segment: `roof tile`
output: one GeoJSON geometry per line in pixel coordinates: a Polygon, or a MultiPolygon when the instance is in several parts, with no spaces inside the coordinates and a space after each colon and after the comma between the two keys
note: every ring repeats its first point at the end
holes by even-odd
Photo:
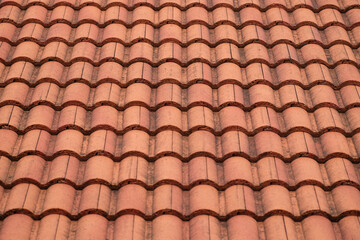
{"type": "Polygon", "coordinates": [[[0,239],[138,239],[356,239],[359,234],[360,197],[359,192],[360,121],[359,114],[359,5],[355,0],[333,1],[239,1],[217,0],[212,2],[171,0],[147,1],[32,0],[28,1],[4,0],[0,6],[0,239]]]}

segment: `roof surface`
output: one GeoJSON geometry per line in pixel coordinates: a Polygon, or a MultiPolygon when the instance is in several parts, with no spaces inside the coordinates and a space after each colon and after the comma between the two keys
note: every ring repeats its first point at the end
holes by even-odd
{"type": "Polygon", "coordinates": [[[136,240],[140,239],[175,240],[305,239],[309,240],[360,239],[360,186],[359,178],[360,140],[360,76],[358,71],[360,59],[360,6],[357,0],[322,1],[296,0],[261,1],[251,0],[153,0],[97,0],[2,0],[0,5],[0,239],[5,240],[91,240],[136,240]]]}

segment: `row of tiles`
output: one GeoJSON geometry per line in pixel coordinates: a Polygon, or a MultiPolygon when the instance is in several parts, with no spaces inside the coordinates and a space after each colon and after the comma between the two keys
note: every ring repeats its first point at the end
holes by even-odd
{"type": "Polygon", "coordinates": [[[159,9],[167,5],[176,6],[182,9],[189,8],[196,5],[203,6],[209,9],[219,6],[226,6],[238,10],[242,8],[251,6],[259,8],[263,10],[276,6],[283,8],[288,11],[293,11],[300,7],[303,7],[311,9],[315,12],[317,12],[324,8],[334,8],[343,12],[349,9],[358,7],[358,1],[354,0],[319,0],[315,2],[310,1],[294,0],[289,1],[281,0],[240,0],[236,1],[230,0],[214,0],[210,2],[203,0],[162,0],[158,1],[154,0],[128,0],[119,2],[115,0],[107,0],[105,1],[99,0],[24,0],[4,0],[0,6],[7,5],[16,5],[25,8],[34,5],[41,5],[51,9],[59,5],[68,5],[75,9],[90,5],[98,6],[103,9],[105,9],[111,6],[116,5],[123,6],[130,10],[139,5],[146,5],[155,9],[159,9]]]}
{"type": "Polygon", "coordinates": [[[60,156],[51,161],[46,161],[39,156],[29,155],[17,161],[12,161],[4,156],[0,157],[1,168],[0,173],[0,182],[3,187],[10,189],[16,185],[27,182],[32,183],[43,189],[47,188],[57,182],[65,182],[77,189],[82,189],[93,183],[103,183],[115,190],[129,183],[136,183],[150,190],[154,189],[164,184],[172,184],[187,190],[199,184],[210,185],[220,190],[224,190],[235,184],[244,184],[254,190],[259,190],[271,184],[281,185],[292,190],[297,190],[301,185],[313,184],[325,190],[332,190],[341,184],[348,183],[360,189],[360,164],[354,164],[343,158],[333,158],[321,164],[310,158],[302,157],[296,159],[290,163],[285,163],[276,157],[264,157],[254,164],[242,157],[232,157],[221,163],[216,163],[213,159],[206,157],[197,157],[185,163],[174,157],[163,157],[153,162],[148,162],[143,158],[134,156],[125,158],[119,162],[114,162],[111,158],[103,156],[94,156],[85,161],[80,161],[72,156],[60,156]]]}
{"type": "Polygon", "coordinates": [[[124,67],[120,64],[115,62],[108,62],[102,63],[99,67],[95,67],[86,62],[76,62],[67,67],[56,61],[50,61],[43,63],[40,67],[36,67],[30,62],[19,61],[10,66],[6,66],[0,63],[0,84],[3,86],[11,81],[22,80],[31,86],[46,81],[51,81],[61,86],[66,86],[75,81],[81,81],[86,83],[92,87],[104,82],[112,82],[124,87],[134,82],[145,82],[151,86],[157,86],[164,83],[169,82],[175,83],[184,88],[197,82],[202,82],[208,84],[213,88],[217,88],[226,83],[234,83],[244,88],[248,88],[253,85],[261,83],[267,84],[277,89],[281,86],[291,83],[299,85],[306,90],[317,84],[326,84],[338,89],[347,84],[360,84],[360,75],[358,70],[354,65],[342,63],[331,69],[322,64],[314,63],[309,64],[304,68],[299,68],[296,64],[290,63],[283,63],[274,68],[262,63],[253,63],[243,68],[234,63],[228,62],[223,63],[215,68],[211,68],[208,64],[200,62],[191,63],[188,67],[182,68],[179,64],[172,62],[164,62],[157,67],[153,67],[147,63],[143,62],[137,62],[132,64],[128,67],[124,67]]]}
{"type": "Polygon", "coordinates": [[[203,215],[196,216],[189,221],[183,221],[175,216],[169,215],[162,215],[151,221],[146,221],[142,218],[136,215],[126,215],[120,216],[114,221],[109,221],[105,218],[99,215],[91,214],[85,216],[76,221],[72,221],[67,217],[62,215],[52,214],[44,217],[40,220],[33,220],[29,216],[21,214],[7,216],[0,224],[0,237],[4,240],[32,239],[45,240],[55,239],[58,240],[83,240],[87,239],[108,240],[149,240],[151,239],[162,240],[270,240],[288,239],[293,240],[298,239],[311,240],[315,239],[320,240],[340,240],[357,239],[360,234],[359,217],[351,216],[345,217],[338,222],[332,222],[322,216],[310,216],[299,222],[295,222],[290,218],[286,216],[271,216],[262,222],[258,222],[251,217],[242,215],[232,217],[225,222],[220,221],[213,216],[203,215]]]}
{"type": "Polygon", "coordinates": [[[236,155],[245,156],[254,161],[265,156],[276,156],[287,161],[303,155],[307,155],[320,161],[324,161],[333,157],[342,157],[347,158],[355,162],[359,161],[360,149],[360,133],[356,133],[353,137],[347,138],[339,132],[328,132],[316,138],[305,132],[294,132],[283,138],[271,131],[258,132],[254,137],[250,137],[240,131],[229,131],[217,137],[209,131],[199,130],[192,133],[188,136],[182,136],[178,131],[164,130],[153,136],[141,130],[131,130],[120,136],[109,130],[98,130],[89,135],[84,135],[78,130],[65,130],[56,135],[51,135],[45,130],[32,130],[23,135],[19,135],[14,131],[6,129],[0,129],[1,137],[0,150],[2,154],[15,160],[33,152],[49,159],[64,154],[71,154],[83,159],[87,159],[95,155],[104,154],[112,157],[118,160],[130,155],[144,156],[147,160],[154,160],[169,154],[180,158],[185,161],[198,156],[208,156],[220,161],[236,155]]]}
{"type": "Polygon", "coordinates": [[[192,85],[186,89],[182,89],[179,85],[170,83],[163,84],[156,88],[152,88],[144,83],[134,83],[125,88],[121,88],[117,84],[111,83],[103,83],[94,88],[89,87],[86,83],[72,83],[64,89],[53,83],[45,82],[40,84],[33,88],[22,82],[13,82],[0,89],[0,106],[18,104],[21,108],[26,109],[40,104],[49,104],[57,110],[61,110],[65,107],[71,105],[77,105],[92,110],[96,107],[103,105],[111,105],[120,111],[132,105],[144,106],[147,108],[158,108],[164,105],[172,105],[186,111],[195,106],[206,106],[214,111],[218,111],[228,105],[232,105],[239,106],[247,111],[259,106],[266,106],[273,108],[277,111],[282,111],[294,105],[303,108],[308,111],[314,111],[318,108],[323,107],[342,108],[338,111],[344,111],[344,107],[348,109],[358,105],[360,98],[360,87],[353,85],[344,86],[339,90],[333,90],[330,86],[324,85],[316,85],[307,90],[302,89],[300,86],[291,84],[282,86],[279,90],[274,90],[269,85],[259,84],[252,86],[248,89],[243,89],[239,86],[234,84],[226,84],[221,86],[217,89],[212,89],[208,84],[198,83],[192,85]]]}
{"type": "Polygon", "coordinates": [[[344,113],[340,113],[333,108],[325,107],[319,108],[312,114],[299,107],[290,107],[279,113],[268,107],[256,107],[249,112],[244,112],[241,108],[234,106],[226,106],[216,113],[204,106],[195,106],[184,112],[174,106],[162,106],[153,112],[142,106],[129,106],[122,112],[111,106],[100,106],[90,111],[78,106],[68,106],[57,112],[51,107],[44,105],[35,106],[28,111],[24,111],[20,107],[13,105],[6,105],[0,108],[0,125],[4,128],[13,127],[20,135],[36,128],[46,130],[52,134],[56,134],[68,128],[80,129],[86,136],[100,128],[114,131],[117,134],[123,134],[135,128],[143,129],[151,135],[155,135],[161,131],[171,129],[179,132],[183,135],[188,135],[200,129],[209,131],[219,136],[228,131],[235,129],[243,131],[246,135],[253,136],[264,129],[273,131],[282,136],[286,136],[295,131],[305,131],[317,137],[331,130],[340,132],[349,138],[360,130],[360,107],[351,108],[344,113]]]}
{"type": "Polygon", "coordinates": [[[190,43],[202,41],[213,47],[225,41],[230,41],[239,46],[245,46],[245,44],[256,41],[272,46],[281,41],[286,41],[292,45],[299,48],[311,41],[315,41],[327,48],[333,45],[340,41],[356,48],[359,44],[360,40],[360,26],[356,27],[349,31],[340,26],[330,26],[323,30],[319,30],[312,26],[304,26],[300,27],[296,30],[291,30],[288,26],[280,25],[275,25],[268,30],[256,25],[249,25],[237,30],[234,26],[227,24],[220,25],[212,29],[200,24],[193,24],[184,29],[175,24],[166,24],[157,29],[148,24],[139,23],[130,28],[126,28],[123,24],[117,23],[111,24],[101,29],[95,24],[84,23],[75,28],[65,23],[58,23],[45,28],[41,24],[33,23],[29,23],[18,29],[13,23],[4,22],[0,24],[0,34],[4,41],[8,42],[12,45],[17,45],[22,42],[28,40],[32,40],[42,45],[46,45],[51,41],[64,41],[71,46],[83,40],[90,41],[98,46],[102,46],[107,42],[116,40],[127,46],[135,43],[139,41],[148,41],[154,45],[158,46],[165,41],[175,41],[184,47],[190,45],[190,43]]]}
{"type": "Polygon", "coordinates": [[[210,185],[198,185],[187,191],[173,185],[162,185],[149,192],[143,187],[136,184],[125,185],[118,190],[112,190],[103,184],[92,184],[81,190],[76,190],[71,186],[60,183],[52,185],[46,190],[39,189],[35,184],[21,183],[7,190],[0,187],[0,212],[2,216],[12,214],[19,210],[24,210],[35,216],[46,215],[56,210],[75,219],[92,211],[102,212],[110,219],[124,212],[132,212],[149,218],[169,212],[187,220],[201,213],[214,215],[223,220],[229,217],[240,213],[252,215],[259,219],[264,219],[270,215],[282,213],[289,216],[295,220],[299,220],[314,213],[326,215],[333,220],[338,220],[347,215],[357,215],[360,211],[360,191],[352,186],[338,186],[330,191],[325,191],[318,186],[310,185],[301,186],[295,191],[289,191],[285,187],[277,185],[270,185],[256,192],[244,185],[232,185],[224,191],[219,191],[210,185]]]}
{"type": "Polygon", "coordinates": [[[333,67],[342,62],[350,62],[358,67],[360,60],[360,54],[359,49],[353,49],[344,44],[336,44],[327,49],[322,48],[319,44],[308,44],[298,49],[286,43],[280,43],[269,49],[260,43],[250,43],[241,48],[232,43],[222,43],[213,48],[204,43],[193,43],[183,49],[179,44],[171,42],[162,43],[159,47],[155,47],[146,42],[139,42],[134,44],[130,47],[126,47],[120,43],[114,42],[107,43],[101,47],[97,47],[93,43],[87,42],[81,42],[72,47],[67,46],[64,42],[52,42],[43,47],[34,42],[27,41],[21,43],[15,47],[6,42],[0,42],[0,60],[7,64],[25,60],[32,61],[38,65],[52,59],[59,61],[66,65],[69,65],[74,62],[87,61],[94,65],[99,65],[104,62],[109,61],[123,62],[125,66],[137,61],[145,61],[154,66],[167,61],[174,61],[184,65],[188,65],[196,61],[201,61],[209,63],[213,66],[217,66],[226,61],[233,61],[243,66],[247,66],[251,63],[256,62],[264,62],[268,65],[274,66],[286,61],[294,62],[298,65],[305,66],[315,61],[333,67]]]}
{"type": "Polygon", "coordinates": [[[169,21],[176,22],[184,26],[196,21],[211,26],[218,25],[223,22],[227,22],[239,26],[244,23],[255,22],[267,26],[276,24],[276,22],[283,22],[293,27],[305,24],[311,24],[323,28],[333,23],[337,23],[345,27],[352,27],[358,24],[360,8],[351,9],[344,13],[342,13],[335,9],[325,8],[318,13],[306,8],[299,8],[295,10],[290,14],[282,8],[277,7],[273,7],[263,12],[254,7],[247,7],[235,12],[232,8],[226,7],[218,7],[210,12],[205,8],[198,6],[191,7],[184,11],[176,7],[170,6],[163,7],[158,12],[147,6],[141,6],[135,7],[133,11],[129,11],[125,8],[121,6],[114,6],[110,7],[105,10],[101,10],[98,6],[84,6],[78,11],[68,6],[57,6],[52,10],[48,10],[44,7],[39,5],[31,6],[25,10],[22,10],[16,6],[6,5],[0,8],[0,19],[15,22],[19,27],[29,22],[37,22],[46,25],[50,25],[59,20],[70,23],[75,26],[84,22],[91,22],[98,25],[106,25],[114,21],[119,21],[128,25],[132,25],[136,22],[147,22],[154,26],[165,23],[169,21]]]}

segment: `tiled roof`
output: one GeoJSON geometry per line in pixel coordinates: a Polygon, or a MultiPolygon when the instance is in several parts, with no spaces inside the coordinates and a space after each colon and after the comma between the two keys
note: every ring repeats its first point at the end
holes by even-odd
{"type": "Polygon", "coordinates": [[[360,5],[358,0],[276,0],[127,0],[1,0],[0,8],[0,240],[106,240],[201,240],[280,239],[333,240],[360,239],[360,73],[360,5]]]}

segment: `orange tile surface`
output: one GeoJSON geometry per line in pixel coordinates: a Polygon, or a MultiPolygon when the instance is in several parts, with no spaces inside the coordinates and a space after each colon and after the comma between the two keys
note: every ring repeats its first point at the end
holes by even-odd
{"type": "Polygon", "coordinates": [[[356,0],[114,0],[1,0],[0,8],[0,240],[223,240],[359,240],[360,235],[360,3],[356,0]]]}

